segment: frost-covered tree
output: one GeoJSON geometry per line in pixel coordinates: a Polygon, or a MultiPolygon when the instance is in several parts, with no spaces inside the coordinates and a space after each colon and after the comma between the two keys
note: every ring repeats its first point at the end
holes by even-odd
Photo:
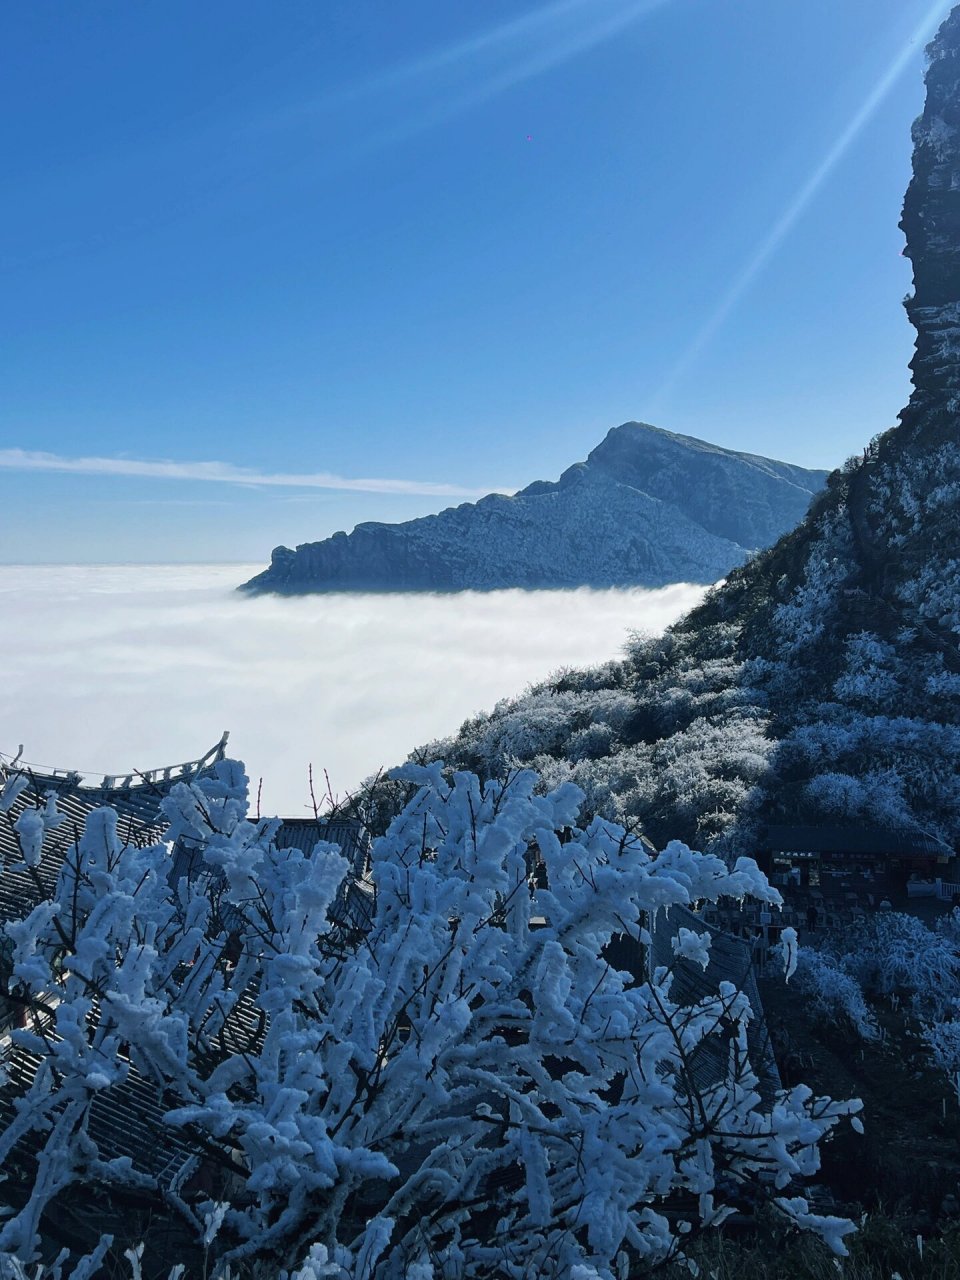
{"type": "Polygon", "coordinates": [[[877,1039],[879,1033],[875,1016],[867,1006],[862,989],[857,981],[835,957],[826,952],[807,947],[799,947],[793,985],[805,998],[805,1009],[815,1021],[861,1040],[870,1041],[877,1039]]]}
{"type": "Polygon", "coordinates": [[[931,929],[916,917],[898,912],[884,912],[869,918],[828,943],[844,970],[856,978],[865,992],[873,997],[895,995],[905,998],[919,1015],[938,1020],[952,1019],[960,1010],[960,951],[955,934],[956,926],[931,929]]]}
{"type": "MultiPolygon", "coordinates": [[[[531,771],[481,784],[474,775],[407,765],[402,778],[415,794],[372,851],[366,922],[352,928],[344,894],[349,868],[336,845],[277,849],[275,821],[249,821],[243,768],[222,761],[214,776],[176,785],[163,803],[170,839],[195,852],[195,874],[171,884],[169,843],[139,849],[121,840],[114,811],[98,809],[67,853],[54,893],[6,930],[13,947],[9,988],[27,1016],[4,1055],[32,1055],[32,1078],[9,1090],[0,1161],[23,1180],[0,1231],[0,1251],[12,1276],[52,1241],[60,1198],[76,1188],[111,1199],[122,1223],[125,1197],[145,1198],[188,1231],[213,1274],[335,1276],[367,1280],[442,1277],[624,1277],[681,1252],[692,1229],[721,1223],[740,1194],[766,1191],[788,1220],[820,1233],[838,1253],[851,1223],[812,1214],[797,1183],[819,1167],[818,1144],[845,1115],[857,1126],[858,1102],[835,1102],[795,1087],[764,1107],[746,1054],[750,1002],[731,983],[687,1006],[673,1001],[670,970],[620,972],[607,958],[613,939],[631,938],[640,957],[650,921],[667,906],[749,895],[771,902],[778,897],[748,859],[731,868],[675,842],[654,858],[621,828],[599,819],[577,828],[582,791],[568,782],[541,796],[531,771]],[[91,1109],[108,1106],[134,1074],[162,1100],[169,1130],[193,1146],[192,1173],[165,1189],[128,1158],[106,1159],[97,1147],[91,1109]],[[704,1082],[691,1068],[700,1045],[718,1037],[725,1047],[724,1070],[704,1082]]],[[[56,805],[46,802],[17,821],[24,861],[29,867],[43,826],[56,821],[56,805]]],[[[707,964],[710,938],[685,929],[676,940],[677,963],[707,964]]]]}

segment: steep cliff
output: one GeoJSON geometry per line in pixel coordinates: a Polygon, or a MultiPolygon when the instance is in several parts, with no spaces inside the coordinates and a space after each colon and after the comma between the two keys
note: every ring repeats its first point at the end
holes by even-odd
{"type": "Polygon", "coordinates": [[[929,48],[924,112],[914,125],[913,176],[906,193],[900,226],[907,239],[905,255],[912,261],[915,293],[904,305],[917,332],[916,351],[911,367],[915,386],[903,424],[908,428],[932,425],[924,419],[956,410],[960,379],[960,175],[957,156],[960,151],[960,11],[954,8],[929,48]]]}
{"type": "Polygon", "coordinates": [[[365,523],[320,542],[275,549],[270,567],[245,585],[246,590],[290,593],[343,590],[485,590],[510,587],[658,586],[677,581],[713,582],[800,521],[827,474],[728,450],[639,423],[627,423],[612,430],[584,461],[571,467],[555,482],[537,481],[513,496],[495,495],[404,524],[365,523]]]}

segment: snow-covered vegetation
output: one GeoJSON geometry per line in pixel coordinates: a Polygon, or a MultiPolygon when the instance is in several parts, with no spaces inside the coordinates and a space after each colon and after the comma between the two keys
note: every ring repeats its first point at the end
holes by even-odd
{"type": "MultiPolygon", "coordinates": [[[[813,1212],[802,1194],[803,1179],[818,1169],[820,1140],[861,1105],[816,1097],[799,1085],[763,1106],[746,1051],[750,1004],[731,982],[687,1006],[673,1002],[669,969],[645,975],[640,964],[647,926],[663,907],[748,895],[770,903],[778,898],[749,859],[733,866],[673,842],[656,857],[623,829],[599,818],[577,826],[583,794],[570,782],[537,795],[537,777],[524,771],[482,785],[474,775],[408,765],[401,778],[414,795],[372,850],[371,884],[353,884],[361,915],[345,895],[348,864],[334,845],[277,849],[275,822],[247,818],[247,780],[240,766],[224,760],[211,776],[177,784],[163,801],[167,841],[140,849],[122,838],[113,809],[97,809],[68,849],[54,891],[8,928],[7,987],[24,1021],[3,1053],[17,1080],[0,1134],[0,1162],[20,1187],[0,1231],[6,1274],[18,1276],[52,1234],[60,1206],[78,1189],[115,1215],[96,1255],[119,1257],[128,1206],[145,1204],[189,1241],[188,1274],[273,1275],[392,1278],[549,1276],[609,1280],[682,1253],[691,1232],[720,1223],[741,1200],[765,1194],[786,1220],[819,1234],[840,1254],[852,1223],[813,1212]],[[190,1149],[171,1183],[147,1174],[128,1156],[107,1158],[97,1147],[97,1120],[135,1077],[163,1100],[166,1130],[190,1149]],[[700,1044],[717,1037],[727,1046],[719,1075],[696,1084],[689,1065],[700,1044]],[[170,841],[196,850],[196,874],[171,884],[170,841]],[[639,968],[620,972],[604,956],[609,943],[632,938],[639,968]]],[[[55,803],[46,800],[17,821],[23,862],[31,867],[41,831],[59,821],[55,803]]],[[[707,961],[702,937],[686,929],[675,948],[686,963],[707,961]]],[[[9,809],[19,782],[12,779],[2,802],[9,809]]],[[[73,1280],[96,1269],[82,1263],[73,1280]]]]}
{"type": "MultiPolygon", "coordinates": [[[[960,843],[960,652],[955,631],[932,633],[927,615],[935,594],[940,628],[960,609],[960,590],[945,573],[917,605],[915,581],[896,591],[869,581],[849,531],[853,514],[845,499],[801,528],[804,555],[787,546],[753,565],[659,639],[634,638],[621,661],[591,670],[562,672],[463,724],[458,734],[423,749],[486,775],[519,764],[535,766],[553,786],[566,777],[584,789],[589,807],[629,826],[640,825],[657,842],[677,836],[722,853],[754,853],[758,831],[765,822],[854,823],[922,832],[943,843],[944,851],[960,843]]],[[[949,516],[938,513],[937,536],[960,542],[960,471],[949,516]]]]}
{"type": "Polygon", "coordinates": [[[856,979],[864,991],[875,997],[896,996],[908,1002],[918,1015],[938,1020],[950,1019],[960,1012],[960,954],[955,917],[933,930],[913,915],[884,911],[828,941],[828,946],[845,972],[856,979]]]}
{"type": "Polygon", "coordinates": [[[912,915],[883,911],[852,928],[826,935],[817,948],[800,947],[793,984],[805,997],[809,1016],[827,1026],[853,1035],[861,1041],[874,1041],[878,1034],[877,1009],[900,1009],[910,1014],[933,1063],[949,1078],[952,1088],[960,1086],[960,936],[960,908],[939,920],[933,929],[912,915]]]}
{"type": "Polygon", "coordinates": [[[874,1040],[878,1034],[876,1018],[867,1005],[862,987],[855,977],[835,958],[826,952],[809,947],[799,948],[793,986],[805,996],[810,1016],[827,1026],[843,1028],[861,1040],[874,1040]]]}
{"type": "MultiPolygon", "coordinates": [[[[590,671],[564,670],[423,750],[395,775],[356,800],[378,829],[368,881],[353,881],[337,847],[277,848],[277,824],[247,817],[246,779],[238,765],[221,761],[214,776],[176,784],[165,801],[166,841],[139,848],[122,837],[113,810],[97,810],[71,840],[52,890],[38,876],[42,840],[61,821],[55,802],[42,795],[14,820],[24,876],[34,875],[39,900],[6,928],[4,981],[21,1023],[4,1043],[0,1146],[10,1210],[0,1221],[2,1274],[65,1276],[74,1263],[56,1255],[58,1225],[78,1190],[106,1233],[72,1278],[92,1277],[104,1260],[139,1277],[142,1211],[185,1256],[161,1253],[153,1272],[314,1280],[454,1280],[485,1277],[626,1280],[666,1261],[683,1262],[697,1233],[764,1198],[786,1223],[818,1235],[841,1255],[852,1221],[815,1211],[802,1188],[820,1166],[820,1145],[845,1118],[861,1134],[858,1101],[836,1102],[797,1084],[764,1103],[748,1054],[749,999],[730,982],[680,1004],[672,969],[704,976],[715,944],[709,932],[683,926],[672,941],[673,966],[646,970],[651,931],[662,908],[750,896],[771,906],[778,899],[750,857],[771,822],[890,828],[921,836],[944,854],[960,842],[960,493],[957,245],[960,241],[960,9],[953,10],[933,47],[903,223],[918,292],[906,305],[918,332],[914,395],[900,425],[831,477],[805,522],[659,639],[635,638],[621,660],[590,671]],[[172,1148],[163,1176],[99,1146],[104,1117],[128,1102],[134,1080],[161,1112],[156,1141],[172,1148]],[[194,873],[171,884],[171,843],[196,855],[194,873]]],[[[785,972],[816,1021],[839,1025],[864,1061],[895,1016],[960,1096],[960,917],[929,926],[883,911],[810,951],[783,929],[785,972]]],[[[21,781],[9,778],[0,807],[9,810],[21,781]]]]}

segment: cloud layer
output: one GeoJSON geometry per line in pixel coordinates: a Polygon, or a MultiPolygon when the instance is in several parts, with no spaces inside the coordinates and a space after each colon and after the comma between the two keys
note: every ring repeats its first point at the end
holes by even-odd
{"type": "Polygon", "coordinates": [[[0,700],[0,751],[13,752],[22,741],[28,761],[102,775],[171,764],[201,755],[228,727],[231,752],[245,760],[254,783],[262,775],[264,810],[297,816],[307,811],[307,766],[328,770],[335,791],[351,789],[377,768],[399,763],[413,747],[454,731],[464,718],[563,665],[583,665],[619,655],[628,628],[658,631],[703,598],[703,589],[682,584],[655,591],[503,592],[465,595],[321,596],[290,599],[238,597],[233,591],[257,566],[0,566],[0,648],[4,655],[0,700]]]}

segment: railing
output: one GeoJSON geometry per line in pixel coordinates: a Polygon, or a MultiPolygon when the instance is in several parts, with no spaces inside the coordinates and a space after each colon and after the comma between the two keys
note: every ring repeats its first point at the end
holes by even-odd
{"type": "Polygon", "coordinates": [[[937,898],[942,901],[952,901],[955,895],[960,895],[960,882],[947,881],[937,878],[936,882],[937,898]]]}

